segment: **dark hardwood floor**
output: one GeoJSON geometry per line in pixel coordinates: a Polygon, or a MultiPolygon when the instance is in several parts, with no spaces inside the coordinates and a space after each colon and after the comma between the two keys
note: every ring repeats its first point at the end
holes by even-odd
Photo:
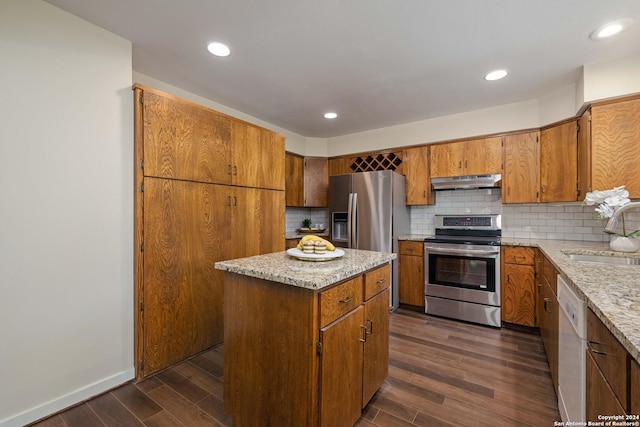
{"type": "MultiPolygon", "coordinates": [[[[547,427],[560,420],[556,398],[540,336],[503,328],[497,329],[448,320],[401,309],[391,315],[390,364],[388,378],[365,409],[357,427],[378,426],[393,427],[400,426],[522,426],[547,427]]],[[[222,396],[223,353],[221,345],[138,384],[130,383],[34,424],[39,427],[136,426],[232,426],[231,420],[223,413],[222,396]]]]}

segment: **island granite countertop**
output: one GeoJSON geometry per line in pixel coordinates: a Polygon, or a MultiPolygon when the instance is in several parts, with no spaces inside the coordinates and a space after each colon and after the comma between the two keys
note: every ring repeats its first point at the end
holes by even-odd
{"type": "Polygon", "coordinates": [[[285,284],[314,290],[318,290],[342,281],[361,273],[392,261],[398,256],[394,253],[349,249],[341,249],[345,252],[344,256],[327,261],[303,261],[288,255],[286,251],[224,261],[215,262],[216,269],[285,284]]]}

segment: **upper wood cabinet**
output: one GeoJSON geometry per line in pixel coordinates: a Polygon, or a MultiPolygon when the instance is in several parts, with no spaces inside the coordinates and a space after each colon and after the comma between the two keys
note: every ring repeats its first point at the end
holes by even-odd
{"type": "Polygon", "coordinates": [[[591,189],[596,190],[606,190],[618,186],[624,185],[629,192],[631,198],[640,198],[640,175],[638,165],[638,159],[640,159],[640,96],[622,101],[615,101],[592,105],[591,112],[591,189]]]}
{"type": "Polygon", "coordinates": [[[285,190],[285,158],[284,154],[285,142],[283,136],[262,128],[235,119],[232,124],[232,145],[231,184],[242,186],[285,190]]]}
{"type": "Polygon", "coordinates": [[[421,146],[423,147],[409,148],[404,151],[404,168],[406,179],[405,187],[406,195],[406,205],[427,205],[435,203],[435,197],[431,188],[430,177],[429,146],[421,146]]]}
{"type": "Polygon", "coordinates": [[[179,179],[199,182],[222,183],[229,183],[231,178],[231,133],[232,125],[231,118],[203,107],[145,87],[140,97],[142,124],[137,131],[143,143],[144,163],[143,167],[145,176],[179,179]]]}
{"type": "Polygon", "coordinates": [[[538,201],[539,191],[539,174],[540,154],[539,131],[529,132],[504,136],[504,169],[502,179],[502,199],[503,203],[534,203],[538,201]]]}
{"type": "Polygon", "coordinates": [[[430,155],[431,177],[446,177],[468,175],[481,175],[502,172],[502,137],[487,138],[456,142],[432,145],[430,147],[430,155]]]}
{"type": "Polygon", "coordinates": [[[294,154],[286,153],[286,184],[285,189],[287,206],[302,207],[326,207],[328,203],[328,188],[329,182],[328,161],[326,158],[312,157],[302,157],[294,154]]]}
{"type": "Polygon", "coordinates": [[[326,207],[328,204],[328,189],[329,185],[328,172],[328,160],[325,158],[309,157],[305,157],[304,162],[304,207],[326,207]]]}
{"type": "Polygon", "coordinates": [[[144,134],[139,135],[143,139],[144,161],[144,172],[146,176],[233,185],[284,190],[284,137],[271,131],[250,124],[207,108],[144,86],[136,85],[144,91],[141,97],[144,134]]]}
{"type": "Polygon", "coordinates": [[[563,202],[576,200],[577,166],[577,123],[575,119],[561,124],[542,129],[540,136],[540,202],[563,202]]]}
{"type": "Polygon", "coordinates": [[[328,161],[328,170],[329,176],[344,174],[352,173],[353,172],[349,167],[349,163],[351,158],[346,156],[341,157],[331,158],[328,161]]]}
{"type": "Polygon", "coordinates": [[[286,206],[291,206],[300,207],[304,205],[304,159],[302,156],[286,153],[285,158],[285,168],[286,182],[285,186],[286,206]]]}
{"type": "Polygon", "coordinates": [[[579,117],[578,122],[577,151],[577,185],[576,196],[577,200],[583,200],[587,192],[592,191],[591,182],[591,111],[589,108],[579,117]]]}

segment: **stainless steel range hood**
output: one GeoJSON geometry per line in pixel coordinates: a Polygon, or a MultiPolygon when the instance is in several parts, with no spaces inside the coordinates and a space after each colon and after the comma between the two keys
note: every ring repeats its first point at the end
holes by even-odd
{"type": "Polygon", "coordinates": [[[475,175],[451,177],[435,178],[431,178],[431,183],[434,190],[468,189],[489,188],[499,188],[501,185],[501,174],[491,174],[487,175],[475,175]]]}

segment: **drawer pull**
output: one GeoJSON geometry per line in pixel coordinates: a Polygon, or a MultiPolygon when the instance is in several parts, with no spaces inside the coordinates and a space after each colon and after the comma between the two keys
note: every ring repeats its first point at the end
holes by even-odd
{"type": "Polygon", "coordinates": [[[542,295],[543,293],[543,286],[545,285],[541,284],[536,285],[538,286],[538,294],[542,295]]]}
{"type": "Polygon", "coordinates": [[[550,302],[550,298],[544,298],[544,311],[550,313],[551,313],[551,310],[548,309],[548,303],[550,302]]]}
{"type": "Polygon", "coordinates": [[[369,328],[365,330],[367,335],[372,335],[373,333],[373,321],[370,319],[366,319],[366,321],[369,325],[369,328]]]}
{"type": "Polygon", "coordinates": [[[590,351],[593,353],[601,355],[607,355],[607,353],[599,350],[597,350],[594,348],[593,348],[592,344],[601,344],[600,342],[592,341],[587,340],[587,345],[590,351]]]}
{"type": "Polygon", "coordinates": [[[386,282],[386,278],[382,278],[380,279],[375,283],[379,285],[380,285],[385,283],[386,282]]]}
{"type": "Polygon", "coordinates": [[[340,300],[339,301],[339,302],[345,304],[343,303],[348,303],[352,301],[353,300],[352,296],[349,296],[344,299],[340,300]]]}

